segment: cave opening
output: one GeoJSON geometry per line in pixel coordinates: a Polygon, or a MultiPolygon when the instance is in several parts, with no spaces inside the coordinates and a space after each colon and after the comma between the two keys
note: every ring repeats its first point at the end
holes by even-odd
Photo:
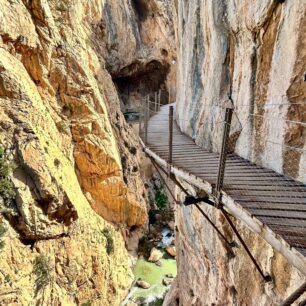
{"type": "Polygon", "coordinates": [[[138,109],[142,106],[144,97],[147,95],[151,95],[151,100],[154,100],[154,93],[160,90],[161,92],[161,104],[166,104],[168,101],[168,91],[166,83],[167,78],[170,68],[170,64],[165,64],[154,60],[144,65],[137,63],[132,64],[123,69],[115,76],[113,76],[113,80],[117,88],[117,91],[120,98],[123,112],[126,112],[130,109],[138,109]]]}
{"type": "Polygon", "coordinates": [[[144,21],[150,14],[150,8],[148,4],[147,0],[132,0],[131,2],[133,7],[136,14],[140,20],[140,21],[144,21]]]}

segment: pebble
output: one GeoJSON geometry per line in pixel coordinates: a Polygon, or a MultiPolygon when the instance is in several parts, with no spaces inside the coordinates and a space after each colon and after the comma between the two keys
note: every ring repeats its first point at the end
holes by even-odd
{"type": "Polygon", "coordinates": [[[173,279],[168,278],[164,278],[162,282],[164,286],[168,286],[172,284],[171,283],[173,282],[173,279]]]}
{"type": "Polygon", "coordinates": [[[162,262],[161,261],[157,261],[156,263],[155,261],[155,265],[161,267],[162,267],[162,262]]]}

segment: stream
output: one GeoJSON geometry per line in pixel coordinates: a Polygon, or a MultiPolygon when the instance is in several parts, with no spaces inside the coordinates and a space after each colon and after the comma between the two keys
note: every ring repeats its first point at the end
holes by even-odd
{"type": "Polygon", "coordinates": [[[136,305],[162,305],[157,303],[157,301],[161,302],[166,294],[170,287],[163,284],[163,280],[165,276],[171,274],[175,277],[177,273],[176,259],[167,254],[164,248],[171,245],[174,239],[174,233],[167,227],[162,228],[162,239],[157,243],[156,247],[163,253],[163,257],[159,261],[161,266],[155,265],[157,263],[149,262],[142,257],[138,259],[133,271],[135,277],[135,281],[140,278],[151,285],[149,289],[143,289],[139,287],[135,284],[131,289],[128,296],[122,304],[122,306],[128,305],[128,303],[132,301],[136,303],[136,305]],[[156,301],[156,304],[153,302],[156,301]]]}

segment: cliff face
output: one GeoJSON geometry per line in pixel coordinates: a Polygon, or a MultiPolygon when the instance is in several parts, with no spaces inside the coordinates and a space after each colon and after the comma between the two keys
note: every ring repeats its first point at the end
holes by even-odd
{"type": "MultiPolygon", "coordinates": [[[[234,258],[228,251],[225,244],[212,227],[203,217],[195,207],[180,206],[176,208],[175,221],[176,226],[175,239],[177,254],[178,275],[165,299],[164,306],[202,306],[207,305],[262,306],[278,305],[298,288],[305,281],[306,277],[295,268],[280,254],[256,234],[249,230],[243,223],[231,218],[241,236],[265,274],[269,274],[272,278],[272,282],[266,283],[258,272],[221,213],[214,208],[202,205],[201,207],[214,223],[229,240],[237,242],[238,247],[233,248],[234,258]]],[[[297,305],[304,298],[301,298],[293,305],[297,305]]],[[[190,186],[186,185],[190,192],[194,192],[190,186]]]]}
{"type": "MultiPolygon", "coordinates": [[[[234,115],[231,137],[236,140],[235,150],[239,155],[302,181],[306,181],[305,160],[305,133],[305,125],[296,122],[305,122],[305,101],[306,85],[304,75],[306,69],[305,34],[302,30],[305,26],[306,1],[215,1],[196,0],[192,1],[177,1],[179,50],[178,72],[177,117],[181,129],[195,139],[197,143],[206,148],[219,151],[223,127],[220,122],[223,118],[226,106],[234,106],[234,115]]],[[[234,249],[235,258],[231,258],[217,234],[195,207],[180,207],[176,211],[176,239],[178,270],[178,276],[167,297],[164,305],[202,305],[277,305],[305,281],[305,277],[289,264],[286,259],[244,225],[236,220],[232,220],[264,272],[272,276],[273,282],[265,283],[241,246],[234,249]]],[[[222,215],[216,209],[203,206],[204,210],[227,237],[236,240],[222,215]]]]}
{"type": "MultiPolygon", "coordinates": [[[[121,232],[125,234],[145,225],[147,221],[144,185],[138,173],[140,152],[136,138],[122,116],[117,92],[119,88],[112,78],[117,74],[124,75],[121,69],[131,64],[141,62],[144,68],[153,61],[163,66],[169,66],[171,50],[165,46],[163,54],[152,43],[171,28],[170,18],[157,12],[157,17],[147,16],[144,20],[136,16],[137,4],[143,5],[142,1],[111,1],[90,1],[0,0],[0,142],[5,151],[5,158],[15,163],[16,167],[11,178],[16,196],[12,202],[0,201],[1,208],[0,222],[5,231],[1,253],[0,272],[0,304],[19,305],[31,305],[37,303],[41,305],[72,305],[90,302],[94,305],[118,305],[125,295],[132,280],[128,257],[121,232]],[[141,37],[142,29],[152,29],[147,37],[141,37]]],[[[169,6],[158,1],[151,1],[150,5],[162,8],[165,13],[169,6]]],[[[137,66],[129,75],[143,71],[137,66]]],[[[166,81],[166,73],[160,83],[166,81]]]]}
{"type": "Polygon", "coordinates": [[[306,178],[305,163],[305,103],[306,84],[304,75],[306,68],[305,36],[303,32],[306,22],[305,12],[306,8],[305,1],[279,1],[273,0],[245,2],[246,1],[200,1],[178,1],[179,72],[178,77],[178,118],[183,131],[194,137],[197,143],[209,149],[218,150],[222,131],[220,121],[224,115],[225,107],[233,105],[235,109],[232,132],[236,140],[235,150],[241,156],[305,182],[306,178]]]}

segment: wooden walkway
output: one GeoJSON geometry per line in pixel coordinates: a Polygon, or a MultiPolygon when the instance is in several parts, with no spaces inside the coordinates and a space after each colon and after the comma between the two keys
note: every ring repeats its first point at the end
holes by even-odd
{"type": "MultiPolygon", "coordinates": [[[[306,185],[279,174],[272,170],[260,167],[234,154],[230,154],[227,158],[222,195],[222,201],[227,211],[257,233],[282,254],[295,266],[306,275],[306,185]]],[[[181,132],[178,126],[174,123],[173,138],[173,154],[171,168],[172,173],[190,183],[210,193],[216,183],[218,171],[219,155],[204,150],[195,144],[191,138],[181,132]]],[[[147,154],[163,167],[170,167],[167,163],[168,157],[168,135],[169,125],[168,121],[169,105],[166,105],[156,114],[150,118],[148,125],[147,144],[142,143],[147,154]]]]}

